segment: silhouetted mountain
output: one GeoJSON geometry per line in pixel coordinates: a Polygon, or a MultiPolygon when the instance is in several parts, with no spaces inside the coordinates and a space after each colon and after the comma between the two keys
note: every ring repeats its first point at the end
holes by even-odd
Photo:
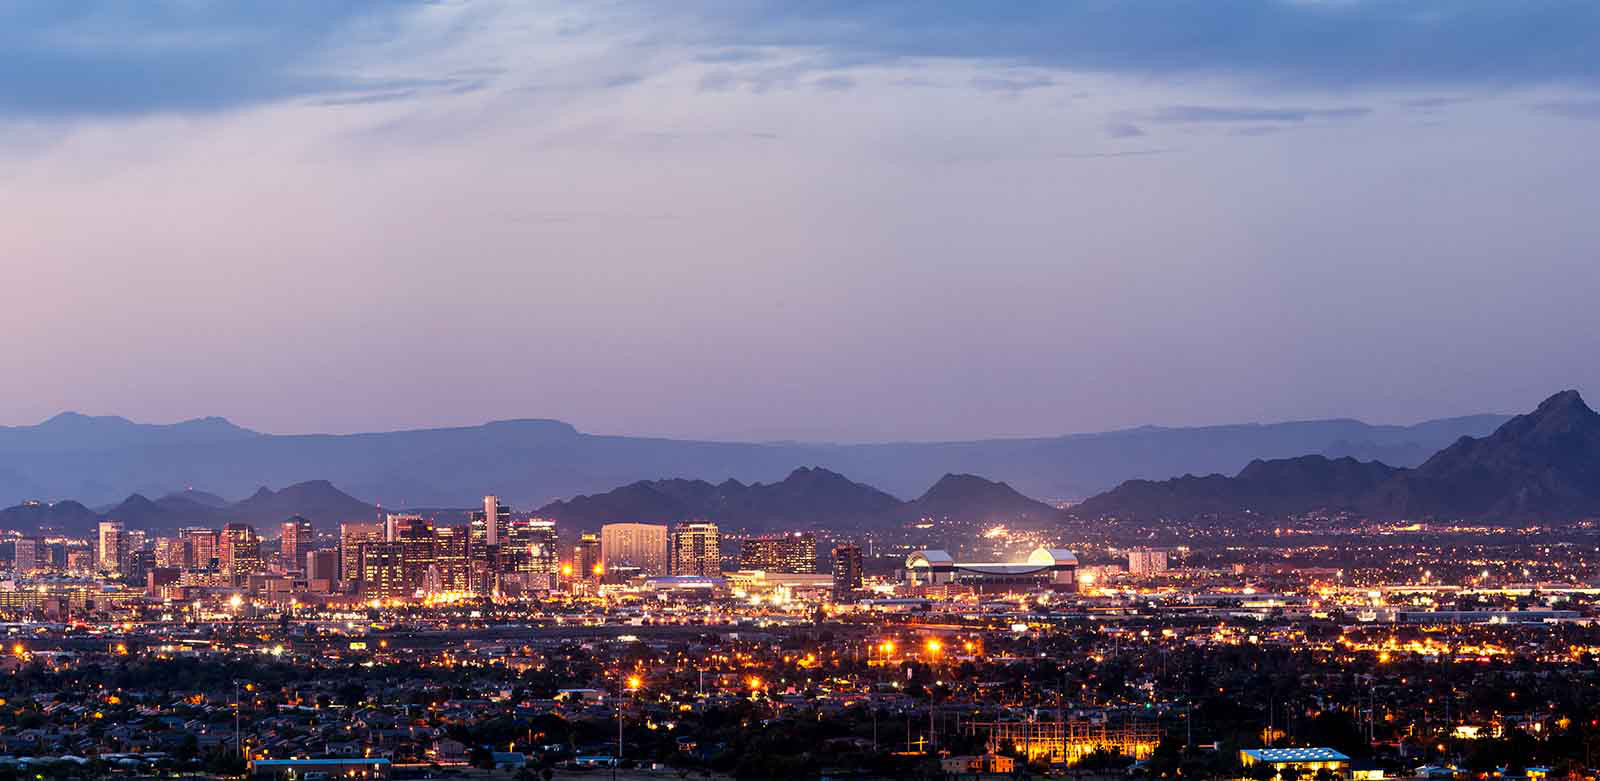
{"type": "Polygon", "coordinates": [[[0,510],[0,528],[16,530],[31,534],[42,528],[49,528],[72,532],[80,532],[92,527],[101,517],[91,509],[76,501],[66,500],[51,504],[37,503],[28,503],[0,510]]]}
{"type": "Polygon", "coordinates": [[[279,523],[293,516],[305,517],[316,524],[327,526],[346,521],[376,519],[380,512],[378,507],[361,501],[345,493],[326,480],[313,480],[289,486],[276,492],[264,487],[259,488],[251,497],[230,506],[226,511],[231,520],[258,523],[279,523]]]}
{"type": "Polygon", "coordinates": [[[226,509],[202,504],[181,496],[169,496],[153,501],[140,494],[133,494],[121,503],[106,510],[101,514],[104,518],[123,522],[128,529],[168,529],[180,526],[217,524],[230,519],[226,509]]]}
{"type": "Polygon", "coordinates": [[[904,516],[920,518],[948,518],[985,521],[1022,519],[1039,521],[1058,518],[1061,513],[1054,507],[1023,495],[1004,482],[997,482],[969,474],[946,474],[918,499],[905,505],[901,512],[904,516]]]}
{"type": "Polygon", "coordinates": [[[30,533],[43,526],[58,528],[67,533],[88,534],[101,519],[122,521],[126,528],[165,532],[192,525],[216,527],[229,522],[253,523],[264,536],[272,536],[270,527],[294,516],[303,516],[324,529],[344,521],[376,519],[380,510],[342,492],[327,481],[308,481],[275,492],[263,487],[247,500],[231,504],[206,492],[187,491],[152,500],[141,494],[133,494],[121,502],[98,512],[75,501],[62,501],[51,505],[28,503],[0,510],[0,528],[17,529],[30,533]],[[222,502],[222,506],[211,506],[190,497],[210,497],[222,502]]]}
{"type": "Polygon", "coordinates": [[[555,502],[537,510],[537,514],[588,528],[610,521],[671,522],[706,519],[744,528],[787,527],[822,525],[845,526],[877,522],[892,516],[904,504],[894,497],[825,469],[800,467],[779,483],[747,485],[731,478],[716,485],[702,480],[674,479],[636,482],[605,493],[555,502]]]}
{"type": "Polygon", "coordinates": [[[177,499],[183,499],[203,505],[216,508],[226,507],[232,503],[222,497],[212,493],[189,488],[182,491],[169,494],[162,498],[177,499]]]}
{"type": "Polygon", "coordinates": [[[0,502],[71,497],[95,506],[115,502],[133,492],[163,496],[175,486],[201,486],[226,496],[246,496],[260,483],[283,485],[324,478],[355,494],[392,506],[467,506],[487,492],[523,507],[668,474],[711,480],[779,481],[797,466],[814,464],[902,495],[914,495],[946,473],[980,474],[1002,479],[1028,495],[1056,498],[1086,497],[1131,478],[1158,479],[1186,473],[1235,472],[1253,459],[1280,458],[1325,451],[1342,442],[1405,450],[1418,459],[1466,435],[1485,435],[1506,418],[1493,416],[1448,419],[1410,426],[1372,426],[1352,419],[1184,428],[1147,427],[1102,433],[1036,438],[923,443],[835,444],[706,442],[584,434],[557,420],[514,420],[469,427],[348,435],[267,435],[243,429],[216,417],[169,425],[145,425],[121,419],[66,414],[36,426],[0,428],[0,502]]]}
{"type": "Polygon", "coordinates": [[[1577,391],[1566,390],[1547,398],[1533,412],[1512,418],[1484,438],[1462,437],[1414,469],[1395,469],[1380,463],[1310,456],[1252,464],[1233,479],[1217,475],[1161,481],[1129,481],[1074,508],[1078,516],[1176,517],[1252,512],[1270,516],[1324,509],[1343,509],[1382,519],[1478,519],[1499,522],[1533,520],[1553,521],[1600,517],[1600,415],[1587,406],[1577,391]]]}
{"type": "Polygon", "coordinates": [[[1071,508],[1080,517],[1176,518],[1218,514],[1229,515],[1248,513],[1277,516],[1319,509],[1352,511],[1364,505],[1375,490],[1403,471],[1379,462],[1362,462],[1350,457],[1331,459],[1317,454],[1293,458],[1251,462],[1235,478],[1217,474],[1205,476],[1190,475],[1163,481],[1133,480],[1071,508]]]}
{"type": "Polygon", "coordinates": [[[1382,487],[1370,503],[1373,512],[1390,517],[1484,518],[1498,520],[1560,520],[1600,516],[1600,416],[1586,405],[1576,390],[1565,390],[1550,397],[1531,413],[1514,417],[1485,438],[1464,437],[1434,455],[1416,469],[1400,475],[1382,487]]]}

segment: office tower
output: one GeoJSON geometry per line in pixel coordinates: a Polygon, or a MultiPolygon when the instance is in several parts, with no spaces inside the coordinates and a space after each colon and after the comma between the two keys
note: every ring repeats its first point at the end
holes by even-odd
{"type": "Polygon", "coordinates": [[[187,543],[182,537],[158,537],[155,541],[153,547],[156,565],[161,568],[180,569],[188,566],[187,543]]]}
{"type": "Polygon", "coordinates": [[[573,558],[574,574],[580,578],[599,577],[603,572],[601,553],[601,541],[599,535],[591,533],[583,533],[574,547],[573,558]]]}
{"type": "Polygon", "coordinates": [[[498,545],[503,543],[511,518],[511,510],[508,506],[500,502],[496,496],[488,495],[483,498],[483,509],[473,513],[471,520],[474,536],[481,545],[498,545]]]}
{"type": "Polygon", "coordinates": [[[283,523],[281,529],[281,561],[284,572],[298,572],[306,560],[306,554],[312,550],[314,542],[314,531],[310,520],[295,515],[283,523]]]}
{"type": "Polygon", "coordinates": [[[389,515],[387,519],[391,536],[388,541],[402,544],[404,584],[410,593],[423,589],[429,568],[435,564],[435,541],[433,524],[431,520],[415,515],[389,515]]]}
{"type": "Polygon", "coordinates": [[[383,599],[403,597],[410,593],[405,582],[405,559],[403,542],[360,542],[358,549],[361,578],[361,590],[364,597],[383,599]]]}
{"type": "Polygon", "coordinates": [[[179,530],[179,537],[185,541],[185,566],[196,569],[211,569],[220,567],[220,542],[217,530],[199,527],[190,527],[179,530]]]}
{"type": "Polygon", "coordinates": [[[84,547],[71,547],[66,549],[66,569],[70,574],[79,575],[91,574],[96,569],[97,557],[96,549],[84,545],[84,547]]]}
{"type": "Polygon", "coordinates": [[[221,569],[229,575],[236,578],[261,572],[260,541],[252,525],[244,523],[229,523],[224,526],[219,541],[219,561],[221,569]]]}
{"type": "Polygon", "coordinates": [[[553,585],[552,581],[558,570],[558,532],[554,520],[532,519],[511,521],[499,547],[500,571],[541,576],[545,587],[553,585]]]}
{"type": "Polygon", "coordinates": [[[340,544],[341,580],[359,583],[363,581],[361,569],[362,561],[359,546],[365,543],[384,541],[385,531],[385,524],[378,522],[348,522],[340,524],[340,544]]]}
{"type": "Polygon", "coordinates": [[[716,524],[707,522],[692,522],[678,525],[672,536],[672,574],[682,576],[716,577],[721,575],[720,536],[716,524]]]}
{"type": "Polygon", "coordinates": [[[124,527],[121,521],[108,520],[99,522],[95,564],[100,571],[120,572],[122,557],[125,550],[124,527]]]}
{"type": "Polygon", "coordinates": [[[816,572],[816,539],[814,534],[807,532],[796,532],[782,535],[759,537],[745,540],[741,547],[739,569],[802,574],[816,572]]]}
{"type": "Polygon", "coordinates": [[[121,573],[126,580],[132,583],[145,583],[148,577],[149,572],[155,569],[154,553],[150,550],[141,548],[127,551],[123,557],[121,573]]]}
{"type": "Polygon", "coordinates": [[[124,531],[123,535],[122,550],[126,553],[145,549],[147,541],[147,532],[143,530],[130,529],[124,531]]]}
{"type": "Polygon", "coordinates": [[[15,575],[27,576],[46,568],[42,563],[43,543],[42,539],[37,537],[22,537],[15,540],[13,571],[15,575]]]}
{"type": "Polygon", "coordinates": [[[308,581],[323,580],[332,582],[339,580],[339,551],[332,549],[306,551],[303,562],[305,576],[308,581]]]}
{"type": "Polygon", "coordinates": [[[1128,554],[1128,572],[1133,575],[1154,575],[1164,573],[1168,567],[1168,557],[1166,551],[1152,550],[1130,550],[1128,554]]]}
{"type": "Polygon", "coordinates": [[[862,549],[854,545],[840,545],[833,548],[833,597],[835,601],[852,601],[861,590],[863,585],[863,564],[862,549]]]}
{"type": "Polygon", "coordinates": [[[633,523],[603,524],[601,531],[601,554],[603,567],[608,572],[618,567],[636,567],[646,576],[660,576],[668,573],[668,527],[664,525],[633,523]]]}
{"type": "Polygon", "coordinates": [[[440,587],[445,592],[467,592],[471,590],[469,551],[470,526],[443,526],[435,529],[435,565],[439,573],[440,587]]]}

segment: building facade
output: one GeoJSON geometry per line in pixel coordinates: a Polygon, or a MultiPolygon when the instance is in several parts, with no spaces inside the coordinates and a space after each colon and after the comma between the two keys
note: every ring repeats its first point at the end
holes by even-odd
{"type": "Polygon", "coordinates": [[[834,601],[843,602],[853,601],[861,592],[864,582],[864,563],[861,547],[853,545],[840,545],[833,549],[832,576],[834,601]]]}
{"type": "Polygon", "coordinates": [[[795,532],[787,534],[758,537],[745,540],[741,545],[739,568],[746,570],[758,570],[802,574],[816,572],[817,548],[815,535],[808,532],[795,532]]]}
{"type": "Polygon", "coordinates": [[[314,531],[311,522],[303,517],[295,516],[284,522],[281,527],[281,549],[280,554],[282,567],[285,572],[301,572],[308,553],[312,550],[314,542],[314,531]]]}
{"type": "Polygon", "coordinates": [[[635,523],[615,523],[603,525],[601,532],[601,549],[602,565],[607,572],[620,567],[636,567],[645,576],[660,576],[668,574],[668,527],[664,525],[635,523]]]}
{"type": "Polygon", "coordinates": [[[721,574],[720,534],[716,524],[708,522],[680,523],[672,534],[672,560],[671,575],[678,576],[716,577],[721,574]]]}

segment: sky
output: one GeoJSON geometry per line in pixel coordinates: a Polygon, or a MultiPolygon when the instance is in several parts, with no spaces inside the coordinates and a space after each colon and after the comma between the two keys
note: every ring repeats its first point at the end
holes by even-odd
{"type": "Polygon", "coordinates": [[[216,414],[264,432],[354,432],[546,416],[591,432],[718,439],[917,440],[1053,434],[1124,427],[1351,417],[1382,423],[1529,409],[1555,390],[1600,388],[1600,221],[1595,214],[1600,145],[1600,3],[1570,1],[1197,0],[1193,2],[840,0],[268,2],[14,0],[0,5],[0,263],[8,294],[0,306],[1,424],[32,424],[66,409],[160,423],[216,414]]]}

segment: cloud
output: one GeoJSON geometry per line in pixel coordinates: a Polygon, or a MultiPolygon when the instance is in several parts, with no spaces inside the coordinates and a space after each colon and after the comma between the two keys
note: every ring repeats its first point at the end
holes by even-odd
{"type": "Polygon", "coordinates": [[[1055,86],[1055,80],[1047,76],[1015,77],[1003,77],[982,76],[973,78],[971,82],[972,86],[980,90],[1016,93],[1055,86]]]}
{"type": "MultiPolygon", "coordinates": [[[[1516,86],[1555,84],[1600,88],[1600,4],[1585,0],[1420,0],[1408,3],[1351,0],[1167,0],[1158,7],[1105,0],[1019,0],[1015,2],[891,0],[685,0],[667,5],[627,0],[607,5],[560,1],[539,8],[497,0],[457,4],[426,0],[238,0],[224,3],[15,0],[0,7],[0,112],[13,117],[129,116],[168,112],[199,114],[298,98],[336,106],[413,99],[438,92],[387,84],[395,78],[432,79],[429,56],[447,50],[458,59],[493,65],[609,47],[612,69],[632,84],[680,63],[702,64],[701,90],[842,89],[854,68],[894,62],[915,68],[931,60],[960,60],[995,66],[965,83],[972,88],[1011,94],[1055,86],[1063,69],[1144,77],[1199,76],[1281,88],[1516,86]]],[[[922,83],[912,74],[897,83],[922,83]]]]}
{"type": "Polygon", "coordinates": [[[1327,87],[1378,85],[1600,83],[1600,4],[1582,0],[1533,0],[1509,4],[1498,0],[1423,0],[1401,3],[1367,0],[1316,2],[1305,0],[1167,0],[1157,8],[1138,3],[1038,0],[998,3],[975,0],[929,3],[918,0],[832,0],[801,4],[773,0],[766,3],[712,4],[701,19],[708,38],[760,45],[824,47],[879,58],[951,57],[1142,75],[1214,74],[1276,84],[1327,87]]]}
{"type": "Polygon", "coordinates": [[[821,90],[834,92],[846,91],[855,87],[856,83],[855,79],[845,76],[836,75],[819,78],[812,83],[821,90]]]}
{"type": "Polygon", "coordinates": [[[1595,100],[1576,100],[1544,102],[1534,106],[1535,110],[1569,119],[1584,120],[1600,120],[1600,99],[1595,100]]]}
{"type": "Polygon", "coordinates": [[[0,111],[15,117],[123,116],[165,112],[208,112],[285,99],[322,96],[334,101],[381,100],[401,92],[384,80],[323,66],[323,56],[359,28],[363,35],[380,36],[386,28],[384,21],[421,5],[411,2],[288,0],[281,2],[196,3],[179,1],[58,3],[47,0],[22,0],[0,9],[0,57],[5,75],[0,77],[0,111]]]}
{"type": "Polygon", "coordinates": [[[1112,122],[1107,127],[1107,134],[1114,138],[1132,138],[1144,136],[1145,134],[1143,130],[1135,124],[1128,122],[1112,122]]]}
{"type": "Polygon", "coordinates": [[[1371,110],[1364,107],[1312,108],[1232,107],[1177,105],[1163,108],[1151,113],[1148,118],[1152,121],[1175,123],[1214,122],[1222,123],[1237,122],[1302,122],[1316,120],[1334,120],[1358,118],[1370,114],[1371,110]]]}

